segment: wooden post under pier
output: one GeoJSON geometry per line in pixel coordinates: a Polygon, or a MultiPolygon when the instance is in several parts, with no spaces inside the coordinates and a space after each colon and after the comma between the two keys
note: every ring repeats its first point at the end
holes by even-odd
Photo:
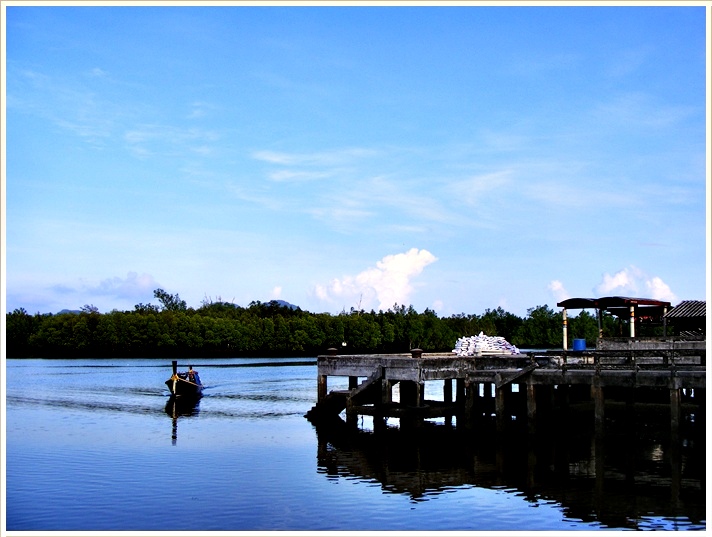
{"type": "Polygon", "coordinates": [[[526,383],[526,393],[527,415],[528,434],[533,434],[536,429],[536,389],[535,384],[528,379],[526,383]]]}

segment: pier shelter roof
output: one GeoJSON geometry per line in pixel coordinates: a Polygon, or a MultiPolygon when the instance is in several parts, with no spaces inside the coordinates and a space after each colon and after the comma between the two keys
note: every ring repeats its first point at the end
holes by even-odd
{"type": "Polygon", "coordinates": [[[686,300],[681,302],[665,315],[668,318],[702,318],[706,317],[706,301],[694,300],[686,300]]]}
{"type": "Polygon", "coordinates": [[[668,320],[679,329],[681,336],[688,337],[704,337],[706,333],[706,315],[707,305],[706,301],[692,300],[687,300],[681,302],[665,314],[665,319],[668,320]]]}
{"type": "Polygon", "coordinates": [[[664,314],[666,309],[670,308],[670,302],[647,298],[626,297],[618,296],[609,296],[611,297],[589,298],[571,298],[557,303],[557,306],[567,309],[584,309],[593,308],[609,312],[614,315],[621,317],[629,315],[631,305],[638,311],[640,316],[660,316],[664,314]]]}

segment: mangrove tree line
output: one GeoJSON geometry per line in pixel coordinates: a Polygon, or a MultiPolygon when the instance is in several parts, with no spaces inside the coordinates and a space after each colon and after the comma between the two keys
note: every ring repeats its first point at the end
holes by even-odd
{"type": "MultiPolygon", "coordinates": [[[[179,297],[158,289],[153,292],[159,304],[137,304],[132,311],[113,311],[102,314],[93,305],[85,305],[79,312],[52,314],[28,314],[22,307],[6,315],[7,357],[168,357],[314,356],[333,346],[345,353],[398,353],[420,348],[427,352],[450,352],[459,337],[480,334],[502,337],[521,348],[562,348],[562,315],[545,305],[529,309],[526,317],[522,318],[498,308],[479,314],[459,314],[441,318],[430,308],[420,313],[411,306],[395,305],[387,311],[366,311],[353,309],[336,314],[309,312],[274,301],[263,303],[256,300],[245,307],[222,301],[204,300],[199,308],[191,308],[179,297]]],[[[569,318],[569,337],[585,339],[592,346],[598,335],[597,319],[590,313],[583,309],[578,316],[569,318]]],[[[616,322],[607,316],[604,320],[604,334],[616,335],[616,322]]]]}

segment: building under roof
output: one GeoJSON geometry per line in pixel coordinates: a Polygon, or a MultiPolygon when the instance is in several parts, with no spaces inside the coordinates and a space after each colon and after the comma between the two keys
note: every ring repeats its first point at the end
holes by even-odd
{"type": "Polygon", "coordinates": [[[686,337],[704,337],[706,332],[706,313],[707,305],[706,301],[692,300],[683,301],[665,314],[665,320],[674,325],[678,330],[681,336],[686,337]]]}
{"type": "Polygon", "coordinates": [[[572,298],[559,302],[557,306],[563,308],[564,347],[566,350],[567,332],[566,313],[568,309],[596,309],[598,313],[599,329],[599,338],[601,331],[601,317],[604,311],[630,323],[630,337],[635,337],[635,323],[644,320],[657,320],[661,321],[666,332],[668,322],[673,323],[683,337],[689,336],[695,338],[704,337],[706,329],[706,301],[689,300],[683,301],[672,309],[670,302],[646,298],[612,296],[596,298],[572,298]]]}
{"type": "Polygon", "coordinates": [[[636,320],[642,320],[661,319],[665,324],[665,315],[670,307],[671,302],[645,298],[610,296],[612,297],[589,298],[572,298],[559,302],[557,306],[563,308],[563,347],[567,350],[567,309],[596,309],[598,318],[599,338],[602,333],[602,325],[601,318],[604,311],[616,316],[620,319],[628,319],[630,328],[630,337],[635,337],[635,328],[636,320]]]}

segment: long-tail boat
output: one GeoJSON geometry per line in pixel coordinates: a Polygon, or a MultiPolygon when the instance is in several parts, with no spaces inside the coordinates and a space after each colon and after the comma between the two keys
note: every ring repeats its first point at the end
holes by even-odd
{"type": "Polygon", "coordinates": [[[164,383],[168,386],[171,396],[176,397],[200,397],[202,394],[203,386],[198,373],[190,365],[188,371],[184,372],[178,372],[177,361],[172,361],[172,376],[164,383]]]}

